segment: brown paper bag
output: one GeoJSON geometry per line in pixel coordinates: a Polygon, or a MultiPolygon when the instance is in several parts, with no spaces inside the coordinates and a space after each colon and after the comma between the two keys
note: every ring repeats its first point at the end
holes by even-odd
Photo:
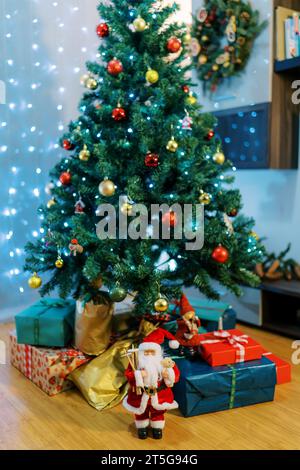
{"type": "Polygon", "coordinates": [[[101,303],[97,304],[92,301],[85,303],[81,300],[76,301],[75,332],[75,347],[86,354],[99,356],[109,347],[112,330],[112,320],[114,309],[114,305],[107,300],[107,304],[101,303]]]}

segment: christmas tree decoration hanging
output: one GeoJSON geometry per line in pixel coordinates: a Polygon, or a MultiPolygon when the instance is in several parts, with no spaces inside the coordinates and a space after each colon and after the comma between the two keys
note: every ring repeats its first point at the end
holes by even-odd
{"type": "Polygon", "coordinates": [[[167,50],[171,53],[176,53],[181,49],[182,45],[182,44],[181,40],[175,37],[171,37],[167,42],[167,50]]]}
{"type": "Polygon", "coordinates": [[[90,77],[86,80],[85,84],[86,88],[90,89],[91,90],[95,90],[98,86],[98,82],[94,77],[90,77]]]}
{"type": "Polygon", "coordinates": [[[36,289],[40,288],[42,284],[42,279],[37,275],[39,274],[35,273],[29,278],[28,283],[29,287],[32,289],[36,289]]]}
{"type": "Polygon", "coordinates": [[[187,104],[192,106],[196,104],[197,102],[197,98],[193,93],[189,93],[188,97],[186,98],[186,102],[187,104]]]}
{"type": "Polygon", "coordinates": [[[84,250],[83,246],[80,245],[77,239],[72,239],[69,245],[69,248],[70,252],[73,256],[77,256],[77,254],[82,254],[84,250]]]}
{"type": "Polygon", "coordinates": [[[211,140],[212,140],[215,134],[213,130],[210,130],[207,134],[206,139],[210,141],[211,140]]]}
{"type": "Polygon", "coordinates": [[[62,269],[64,265],[64,262],[60,255],[58,255],[58,257],[55,263],[56,268],[58,269],[62,269]]]}
{"type": "Polygon", "coordinates": [[[97,35],[101,38],[103,38],[108,37],[110,32],[109,27],[107,24],[108,23],[101,23],[97,26],[96,31],[97,35]]]}
{"type": "Polygon", "coordinates": [[[157,71],[153,69],[149,69],[146,74],[146,80],[149,84],[153,84],[157,83],[159,79],[159,75],[157,71]]]}
{"type": "Polygon", "coordinates": [[[71,184],[72,176],[70,172],[71,171],[66,171],[62,173],[61,174],[59,179],[62,184],[62,185],[66,186],[70,184],[71,184]]]}
{"type": "Polygon", "coordinates": [[[204,205],[209,205],[211,202],[211,195],[209,193],[205,192],[202,190],[201,189],[199,200],[200,203],[204,205]]]}
{"type": "Polygon", "coordinates": [[[84,214],[85,212],[85,208],[86,206],[81,197],[80,197],[78,201],[76,202],[74,208],[75,206],[75,214],[84,214]]]}
{"type": "Polygon", "coordinates": [[[50,209],[56,204],[56,202],[54,198],[50,199],[47,203],[47,208],[50,209]]]}
{"type": "Polygon", "coordinates": [[[125,195],[120,197],[120,210],[123,215],[130,216],[132,215],[134,204],[134,202],[129,195],[125,195]]]}
{"type": "Polygon", "coordinates": [[[159,155],[155,153],[151,152],[148,152],[145,158],[145,163],[146,167],[153,168],[158,167],[159,163],[159,155]]]}
{"type": "Polygon", "coordinates": [[[178,223],[178,217],[176,213],[177,212],[171,211],[166,213],[162,216],[162,223],[167,226],[174,228],[178,223]]]}
{"type": "Polygon", "coordinates": [[[182,130],[192,131],[193,120],[191,116],[186,112],[186,116],[183,118],[182,123],[182,130]]]}
{"type": "Polygon", "coordinates": [[[65,139],[64,141],[63,139],[63,147],[64,149],[69,151],[73,149],[74,149],[74,145],[73,144],[69,139],[65,139]]]}
{"type": "Polygon", "coordinates": [[[234,208],[226,214],[228,215],[228,216],[232,218],[235,218],[238,214],[238,209],[234,208]]]}
{"type": "Polygon", "coordinates": [[[114,302],[118,303],[122,302],[126,298],[128,294],[126,290],[120,286],[118,285],[116,285],[109,293],[111,301],[114,302]]]}
{"type": "Polygon", "coordinates": [[[188,85],[184,85],[183,84],[182,89],[184,92],[184,93],[188,94],[190,91],[190,87],[188,85]]]}
{"type": "Polygon", "coordinates": [[[90,155],[91,155],[89,150],[88,149],[87,145],[85,144],[83,148],[79,154],[79,158],[80,160],[85,162],[89,160],[90,159],[90,155]]]}
{"type": "Polygon", "coordinates": [[[159,298],[155,301],[154,306],[155,311],[159,313],[163,313],[167,311],[169,307],[169,304],[166,298],[161,296],[159,296],[159,298]]]}
{"type": "Polygon", "coordinates": [[[217,262],[221,264],[225,264],[229,259],[229,253],[227,249],[221,245],[219,246],[213,250],[212,255],[212,259],[217,262]]]}
{"type": "Polygon", "coordinates": [[[115,193],[115,185],[112,181],[107,178],[108,179],[106,179],[100,183],[99,188],[99,192],[102,196],[109,197],[114,195],[115,193]]]}
{"type": "Polygon", "coordinates": [[[110,61],[109,61],[107,65],[107,69],[108,73],[114,76],[118,76],[119,74],[123,72],[123,66],[121,62],[116,58],[115,58],[110,61]]]}
{"type": "Polygon", "coordinates": [[[114,108],[112,112],[112,118],[117,122],[126,120],[127,117],[125,109],[118,105],[118,107],[114,108]]]}
{"type": "Polygon", "coordinates": [[[166,148],[168,151],[174,153],[178,150],[178,146],[179,146],[177,141],[176,141],[173,136],[168,142],[166,148]]]}
{"type": "Polygon", "coordinates": [[[142,32],[147,28],[147,24],[145,20],[141,17],[140,16],[136,18],[133,23],[133,26],[136,32],[142,32]]]}
{"type": "Polygon", "coordinates": [[[220,165],[223,165],[225,162],[225,156],[223,152],[219,151],[215,153],[213,157],[214,162],[220,165]]]}

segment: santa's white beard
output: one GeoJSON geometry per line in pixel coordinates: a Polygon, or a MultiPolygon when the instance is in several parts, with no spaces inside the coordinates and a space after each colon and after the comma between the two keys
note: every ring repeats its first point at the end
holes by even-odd
{"type": "Polygon", "coordinates": [[[145,356],[143,351],[138,353],[138,369],[147,371],[147,377],[143,378],[145,387],[157,387],[158,383],[162,378],[162,372],[163,366],[162,368],[161,362],[163,358],[162,354],[157,352],[153,357],[153,355],[145,356]]]}

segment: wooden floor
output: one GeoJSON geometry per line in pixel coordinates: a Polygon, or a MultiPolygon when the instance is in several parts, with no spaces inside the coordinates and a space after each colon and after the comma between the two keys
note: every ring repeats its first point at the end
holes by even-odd
{"type": "MultiPolygon", "coordinates": [[[[178,411],[168,413],[164,439],[157,442],[150,438],[146,441],[141,441],[136,438],[131,415],[119,406],[110,411],[98,412],[87,404],[78,392],[74,390],[50,398],[15,369],[8,365],[0,365],[0,449],[95,449],[108,450],[141,449],[172,450],[189,449],[193,450],[212,449],[300,449],[300,365],[293,367],[293,383],[277,386],[275,402],[190,418],[183,418],[178,411]]],[[[292,351],[292,341],[272,334],[243,327],[245,333],[250,333],[268,349],[285,359],[290,360],[292,351]]],[[[13,325],[0,325],[0,339],[8,342],[8,332],[13,325]]]]}

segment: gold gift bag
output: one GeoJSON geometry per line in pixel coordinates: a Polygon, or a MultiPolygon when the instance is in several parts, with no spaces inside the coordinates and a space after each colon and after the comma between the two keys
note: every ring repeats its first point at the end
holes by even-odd
{"type": "Polygon", "coordinates": [[[100,356],[94,359],[71,373],[68,377],[76,386],[81,392],[90,405],[97,409],[98,411],[111,408],[121,403],[128,391],[128,385],[125,375],[125,371],[128,366],[128,359],[124,354],[127,350],[133,346],[137,346],[142,339],[153,331],[156,327],[150,323],[142,320],[139,331],[133,331],[125,338],[119,340],[100,356]]]}
{"type": "Polygon", "coordinates": [[[109,345],[112,329],[112,320],[114,309],[113,303],[108,301],[105,303],[94,303],[94,301],[85,302],[79,299],[76,303],[75,330],[75,347],[86,354],[98,356],[104,352],[109,345]]]}

